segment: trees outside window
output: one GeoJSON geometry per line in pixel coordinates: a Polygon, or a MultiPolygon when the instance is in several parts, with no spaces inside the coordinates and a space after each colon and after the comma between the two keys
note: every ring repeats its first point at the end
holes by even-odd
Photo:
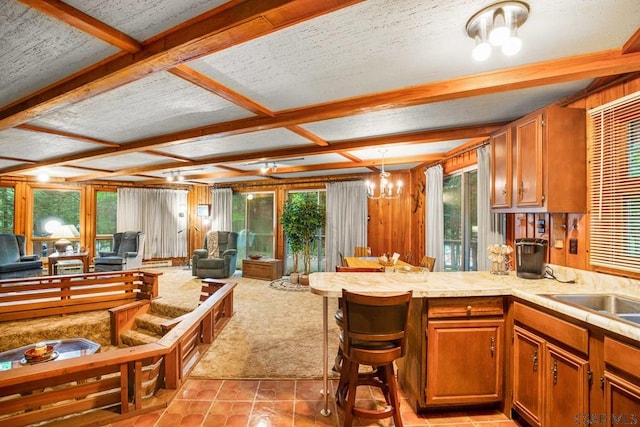
{"type": "Polygon", "coordinates": [[[110,251],[113,242],[112,237],[117,230],[117,192],[113,191],[96,191],[96,234],[95,249],[97,254],[101,251],[110,251]]]}
{"type": "Polygon", "coordinates": [[[475,170],[445,177],[443,181],[444,238],[444,271],[477,271],[477,241],[478,237],[477,216],[477,171],[475,170]]]}
{"type": "Polygon", "coordinates": [[[10,234],[14,233],[14,222],[15,200],[15,190],[11,187],[0,187],[0,233],[6,233],[10,234]]]}
{"type": "Polygon", "coordinates": [[[242,269],[242,260],[247,258],[248,254],[258,254],[266,258],[273,258],[275,242],[274,236],[275,222],[275,197],[273,191],[263,193],[234,193],[232,200],[232,231],[238,232],[238,243],[237,268],[242,269]]]}
{"type": "Polygon", "coordinates": [[[80,201],[81,195],[79,190],[33,189],[33,213],[32,236],[33,253],[46,257],[55,251],[54,242],[63,237],[70,241],[74,250],[78,250],[80,243],[80,201]]]}

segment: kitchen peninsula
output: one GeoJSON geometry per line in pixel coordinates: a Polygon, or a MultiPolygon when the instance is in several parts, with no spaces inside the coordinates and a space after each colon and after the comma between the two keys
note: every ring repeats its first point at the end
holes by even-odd
{"type": "Polygon", "coordinates": [[[576,283],[563,283],[550,279],[530,280],[518,278],[515,273],[505,276],[493,275],[487,272],[430,272],[426,280],[399,273],[375,273],[361,275],[327,272],[310,275],[311,292],[323,297],[324,361],[323,379],[328,382],[328,341],[338,337],[327,337],[329,317],[327,299],[339,297],[343,288],[353,292],[380,294],[400,292],[411,289],[414,297],[408,330],[407,355],[399,362],[398,377],[401,386],[417,410],[434,410],[459,406],[490,405],[501,407],[509,416],[512,409],[531,424],[543,425],[555,417],[572,420],[576,413],[606,413],[605,405],[629,408],[640,414],[640,367],[637,363],[640,352],[640,326],[588,311],[547,298],[546,294],[601,293],[624,295],[638,299],[640,288],[638,281],[552,265],[556,277],[576,283]],[[552,399],[544,396],[561,389],[557,384],[566,386],[561,390],[575,400],[575,409],[554,408],[552,399]],[[576,374],[570,381],[558,381],[558,371],[576,374]],[[535,390],[534,403],[520,393],[525,386],[527,390],[535,390]],[[535,343],[526,347],[518,336],[529,338],[535,343]],[[520,364],[531,359],[537,364],[531,368],[520,364]],[[620,383],[628,385],[624,393],[618,391],[620,383]],[[545,377],[547,371],[557,376],[547,381],[545,377]],[[628,365],[623,361],[631,357],[637,360],[628,365]],[[615,357],[620,351],[627,352],[627,357],[615,357]],[[536,378],[525,377],[532,370],[536,378]],[[598,383],[597,392],[590,384],[598,383]],[[556,391],[550,389],[550,384],[554,384],[556,391]]]}

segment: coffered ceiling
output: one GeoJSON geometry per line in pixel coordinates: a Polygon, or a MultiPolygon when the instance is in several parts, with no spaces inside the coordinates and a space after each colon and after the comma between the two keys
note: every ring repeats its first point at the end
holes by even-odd
{"type": "Polygon", "coordinates": [[[383,148],[387,170],[409,169],[439,161],[455,152],[483,141],[496,127],[543,106],[564,101],[640,72],[640,2],[633,0],[583,0],[529,0],[530,15],[518,33],[523,42],[522,52],[509,58],[495,51],[487,61],[477,62],[470,57],[475,42],[465,34],[465,24],[472,14],[490,3],[484,0],[322,0],[249,0],[243,1],[179,0],[0,0],[0,176],[49,174],[55,179],[72,182],[128,181],[143,184],[159,183],[179,170],[186,183],[206,184],[366,173],[378,170],[383,148]],[[276,167],[263,174],[264,165],[276,167]]]}

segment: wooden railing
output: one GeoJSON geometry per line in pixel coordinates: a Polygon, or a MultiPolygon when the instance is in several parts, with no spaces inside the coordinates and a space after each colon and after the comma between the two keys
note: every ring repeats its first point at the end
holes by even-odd
{"type": "Polygon", "coordinates": [[[28,366],[0,372],[0,423],[16,426],[44,423],[48,425],[97,425],[112,422],[122,418],[165,407],[214,339],[216,334],[233,314],[233,290],[236,283],[228,283],[223,285],[191,313],[186,314],[165,336],[155,343],[120,349],[64,360],[28,366]]]}
{"type": "Polygon", "coordinates": [[[4,280],[0,282],[0,321],[17,320],[56,315],[61,315],[99,310],[104,310],[139,300],[150,300],[158,296],[158,278],[162,273],[138,270],[129,271],[94,273],[73,275],[55,276],[46,276],[20,279],[4,280]]]}

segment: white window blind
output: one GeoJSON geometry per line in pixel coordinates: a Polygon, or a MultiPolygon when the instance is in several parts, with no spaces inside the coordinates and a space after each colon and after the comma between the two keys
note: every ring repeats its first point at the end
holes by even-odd
{"type": "Polygon", "coordinates": [[[590,261],[591,265],[629,271],[640,272],[640,91],[589,111],[592,141],[591,159],[589,167],[590,191],[590,261]]]}

